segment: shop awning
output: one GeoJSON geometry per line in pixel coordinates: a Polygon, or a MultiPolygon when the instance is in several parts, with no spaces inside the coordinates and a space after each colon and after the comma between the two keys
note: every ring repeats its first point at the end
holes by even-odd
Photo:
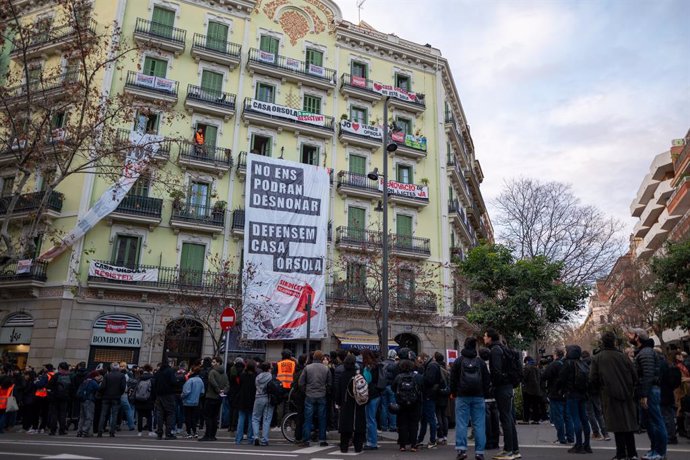
{"type": "MultiPolygon", "coordinates": [[[[362,349],[379,350],[379,338],[375,335],[336,335],[336,337],[340,343],[340,348],[347,350],[355,348],[362,350],[362,349]]],[[[393,340],[389,340],[388,345],[388,350],[399,348],[399,344],[393,340]]]]}

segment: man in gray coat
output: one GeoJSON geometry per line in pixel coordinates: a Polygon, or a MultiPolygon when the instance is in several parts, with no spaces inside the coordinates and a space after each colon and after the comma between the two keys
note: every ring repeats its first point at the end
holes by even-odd
{"type": "Polygon", "coordinates": [[[634,393],[634,388],[637,381],[637,374],[633,364],[627,356],[616,347],[616,336],[612,331],[607,331],[602,334],[601,341],[602,348],[592,359],[589,377],[592,389],[600,392],[606,426],[614,435],[616,446],[616,454],[615,459],[620,460],[637,458],[634,434],[638,429],[636,403],[634,393]]]}
{"type": "Polygon", "coordinates": [[[303,429],[303,440],[302,447],[308,447],[311,435],[313,415],[316,410],[319,421],[319,436],[320,446],[327,446],[326,435],[326,396],[332,384],[331,375],[329,368],[323,364],[323,354],[320,350],[316,350],[313,355],[312,363],[306,366],[299,378],[299,387],[305,389],[306,396],[304,410],[305,423],[303,429]]]}

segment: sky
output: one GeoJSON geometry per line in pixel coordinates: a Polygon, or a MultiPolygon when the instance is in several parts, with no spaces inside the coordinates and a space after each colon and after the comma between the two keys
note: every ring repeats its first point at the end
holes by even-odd
{"type": "MultiPolygon", "coordinates": [[[[654,157],[670,148],[672,139],[684,137],[690,126],[690,0],[364,0],[360,18],[379,31],[438,48],[449,61],[485,177],[482,189],[493,222],[497,221],[492,200],[500,193],[505,180],[520,176],[569,183],[583,203],[595,205],[623,222],[626,239],[636,221],[630,216],[630,205],[654,157]]],[[[358,23],[357,0],[336,0],[346,20],[358,23]]]]}

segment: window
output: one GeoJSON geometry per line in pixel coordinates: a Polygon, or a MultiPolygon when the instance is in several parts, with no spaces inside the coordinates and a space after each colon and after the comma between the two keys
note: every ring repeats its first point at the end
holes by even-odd
{"type": "Polygon", "coordinates": [[[66,123],[66,112],[62,111],[53,114],[51,118],[51,129],[57,129],[64,128],[66,123]]]}
{"type": "Polygon", "coordinates": [[[455,197],[454,194],[454,190],[450,185],[448,188],[448,193],[449,199],[450,201],[454,201],[455,197]]]}
{"type": "Polygon", "coordinates": [[[367,109],[360,107],[352,106],[350,109],[350,119],[354,122],[358,122],[363,124],[367,124],[367,109]]]}
{"type": "Polygon", "coordinates": [[[35,25],[35,29],[31,38],[31,44],[36,44],[43,43],[47,42],[50,38],[50,31],[53,21],[52,17],[42,17],[36,21],[35,25]]]}
{"type": "Polygon", "coordinates": [[[43,234],[39,234],[33,239],[34,249],[34,253],[33,258],[37,258],[40,256],[42,247],[43,238],[43,234]]]}
{"type": "Polygon", "coordinates": [[[40,87],[42,75],[42,67],[39,65],[34,65],[29,69],[28,76],[28,84],[32,90],[36,90],[40,87]]]}
{"type": "Polygon", "coordinates": [[[368,78],[368,67],[366,63],[356,62],[358,61],[352,61],[351,66],[351,75],[359,77],[368,78]]]}
{"type": "Polygon", "coordinates": [[[349,292],[355,291],[353,294],[356,296],[360,296],[363,294],[363,290],[366,285],[366,267],[364,264],[351,262],[347,264],[347,284],[349,292]]]}
{"type": "Polygon", "coordinates": [[[48,171],[42,171],[39,178],[40,180],[40,185],[39,190],[42,191],[46,191],[48,187],[48,186],[53,180],[55,176],[55,170],[50,170],[48,171]]]}
{"type": "Polygon", "coordinates": [[[395,77],[395,86],[406,91],[410,91],[411,85],[411,80],[409,76],[407,75],[400,74],[396,74],[395,77]]]}
{"type": "Polygon", "coordinates": [[[411,166],[407,165],[397,165],[397,181],[404,184],[410,184],[414,183],[413,180],[413,171],[411,166]]]}
{"type": "Polygon", "coordinates": [[[144,61],[143,72],[145,75],[154,76],[158,77],[165,78],[167,73],[167,61],[150,57],[146,57],[144,61]]]}
{"type": "Polygon", "coordinates": [[[216,98],[220,97],[220,94],[222,90],[223,74],[221,73],[211,71],[204,69],[202,72],[201,84],[202,92],[206,93],[210,93],[209,96],[216,98]]]}
{"type": "Polygon", "coordinates": [[[147,174],[142,174],[133,185],[128,194],[134,196],[147,197],[149,196],[150,186],[150,176],[147,174]]]}
{"type": "Polygon", "coordinates": [[[206,41],[206,47],[213,50],[219,51],[223,53],[227,51],[227,41],[229,29],[227,25],[218,22],[210,21],[208,25],[206,41]]]}
{"type": "Polygon", "coordinates": [[[355,174],[364,176],[366,173],[366,157],[358,155],[350,154],[349,157],[349,172],[355,174]]]}
{"type": "Polygon", "coordinates": [[[313,165],[318,165],[319,155],[319,149],[317,146],[302,144],[301,147],[301,163],[313,165]]]}
{"type": "Polygon", "coordinates": [[[303,108],[304,111],[315,114],[321,114],[321,98],[317,96],[308,95],[304,95],[303,108]]]}
{"type": "Polygon", "coordinates": [[[204,217],[210,214],[210,184],[203,182],[192,181],[189,187],[188,202],[189,212],[197,216],[204,217]]]}
{"type": "Polygon", "coordinates": [[[275,99],[275,88],[271,85],[263,83],[257,83],[256,88],[256,99],[260,101],[265,102],[274,103],[275,99]]]}
{"type": "Polygon", "coordinates": [[[252,153],[270,157],[271,153],[272,139],[269,137],[260,135],[252,134],[251,143],[251,148],[250,152],[252,153]]]}
{"type": "Polygon", "coordinates": [[[355,229],[364,230],[365,226],[365,214],[366,212],[364,208],[353,206],[348,206],[348,227],[351,229],[355,229]]]}
{"type": "Polygon", "coordinates": [[[114,250],[112,260],[113,265],[133,268],[138,266],[140,246],[140,237],[127,235],[117,235],[115,242],[114,250]]]}
{"type": "Polygon", "coordinates": [[[415,280],[414,271],[410,269],[400,269],[398,273],[398,300],[404,304],[412,302],[414,300],[415,286],[415,280]]]}
{"type": "Polygon", "coordinates": [[[64,70],[63,79],[66,82],[74,82],[78,81],[79,75],[80,66],[80,62],[76,59],[72,59],[67,62],[64,70]]]}
{"type": "Polygon", "coordinates": [[[146,133],[157,134],[158,132],[160,120],[160,115],[156,113],[146,112],[139,112],[136,117],[135,124],[135,129],[140,132],[146,133]]]}
{"type": "Polygon", "coordinates": [[[450,235],[451,248],[455,248],[455,233],[453,232],[451,232],[450,235]]]}
{"type": "Polygon", "coordinates": [[[279,45],[279,41],[277,38],[267,35],[262,35],[260,39],[260,50],[271,53],[277,56],[279,45]]]}
{"type": "Polygon", "coordinates": [[[4,177],[0,177],[0,197],[8,197],[12,195],[13,188],[14,184],[14,176],[6,176],[4,177]]]}
{"type": "Polygon", "coordinates": [[[412,216],[398,214],[396,217],[396,245],[403,248],[412,246],[412,226],[413,222],[412,216]]]}
{"type": "Polygon", "coordinates": [[[307,48],[306,53],[306,65],[312,64],[321,67],[323,66],[323,53],[322,51],[310,48],[307,48]]]}
{"type": "Polygon", "coordinates": [[[412,124],[411,120],[404,118],[400,117],[396,117],[396,121],[395,122],[397,126],[397,128],[404,132],[406,134],[412,134],[412,124]]]}
{"type": "Polygon", "coordinates": [[[216,148],[218,126],[217,126],[200,123],[198,123],[195,129],[195,133],[200,127],[202,129],[204,137],[204,145],[210,148],[216,148]]]}
{"type": "Polygon", "coordinates": [[[180,281],[182,284],[195,285],[200,285],[203,279],[203,270],[206,250],[206,246],[202,244],[186,243],[186,242],[182,244],[182,249],[180,259],[180,281]]]}
{"type": "Polygon", "coordinates": [[[175,15],[174,11],[162,8],[158,6],[154,6],[151,23],[150,32],[151,34],[160,36],[166,38],[172,38],[175,15]]]}

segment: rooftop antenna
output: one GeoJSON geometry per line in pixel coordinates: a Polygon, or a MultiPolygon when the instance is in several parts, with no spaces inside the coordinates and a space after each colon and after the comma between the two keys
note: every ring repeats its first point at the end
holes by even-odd
{"type": "Polygon", "coordinates": [[[363,4],[368,0],[357,0],[356,7],[357,5],[358,11],[358,26],[360,22],[361,24],[361,11],[363,7],[363,4]]]}

